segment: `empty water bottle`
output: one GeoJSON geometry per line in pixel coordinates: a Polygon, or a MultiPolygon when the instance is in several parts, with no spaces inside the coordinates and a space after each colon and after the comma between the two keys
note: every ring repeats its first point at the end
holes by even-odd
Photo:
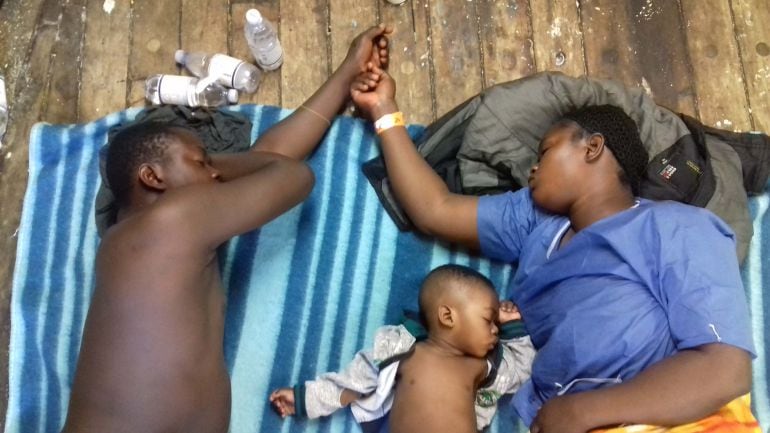
{"type": "Polygon", "coordinates": [[[263,69],[267,71],[274,70],[280,67],[283,61],[283,52],[275,30],[273,26],[268,20],[264,19],[258,10],[254,9],[249,9],[246,14],[246,23],[244,28],[246,40],[257,64],[263,69]]]}
{"type": "Polygon", "coordinates": [[[146,99],[157,105],[162,104],[185,105],[192,107],[214,107],[231,103],[236,103],[238,99],[238,91],[234,89],[227,89],[216,82],[216,78],[208,77],[200,79],[192,77],[159,74],[148,78],[146,82],[146,99]]]}
{"type": "Polygon", "coordinates": [[[184,66],[192,73],[198,77],[215,77],[219,84],[249,93],[255,92],[258,86],[261,74],[257,67],[238,59],[222,54],[217,54],[209,55],[205,53],[197,52],[186,52],[178,49],[175,53],[175,58],[178,63],[184,66]]]}
{"type": "Polygon", "coordinates": [[[4,78],[0,75],[0,144],[2,144],[2,140],[6,131],[8,119],[8,111],[6,95],[4,78]]]}

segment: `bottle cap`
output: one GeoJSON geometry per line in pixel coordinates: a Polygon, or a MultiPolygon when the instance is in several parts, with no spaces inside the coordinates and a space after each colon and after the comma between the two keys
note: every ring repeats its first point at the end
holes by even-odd
{"type": "Polygon", "coordinates": [[[184,62],[185,54],[186,54],[184,50],[176,50],[174,55],[175,61],[179,64],[183,64],[184,62]]]}
{"type": "Polygon", "coordinates": [[[227,92],[227,100],[232,104],[233,104],[237,103],[239,98],[239,94],[237,90],[233,89],[229,89],[227,92]]]}
{"type": "Polygon", "coordinates": [[[256,25],[261,23],[263,19],[261,13],[256,9],[249,9],[246,14],[246,21],[252,25],[256,25]]]}

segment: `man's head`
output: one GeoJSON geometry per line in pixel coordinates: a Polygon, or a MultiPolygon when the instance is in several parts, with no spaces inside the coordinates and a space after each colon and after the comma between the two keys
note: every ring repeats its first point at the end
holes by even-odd
{"type": "Polygon", "coordinates": [[[419,296],[420,314],[430,336],[439,336],[467,355],[483,357],[493,348],[497,341],[498,329],[496,323],[499,310],[499,302],[493,285],[490,280],[475,270],[464,266],[450,264],[441,266],[431,271],[423,281],[419,296]]]}
{"type": "Polygon", "coordinates": [[[127,127],[114,136],[108,147],[105,168],[107,184],[115,196],[119,208],[131,204],[132,196],[138,185],[143,191],[161,192],[169,188],[191,183],[219,180],[219,175],[212,167],[199,138],[192,131],[179,127],[156,122],[146,122],[127,127]]]}
{"type": "Polygon", "coordinates": [[[538,163],[533,167],[530,184],[536,202],[547,209],[559,213],[564,213],[564,206],[574,199],[571,195],[588,180],[588,174],[608,174],[610,169],[615,176],[606,179],[611,182],[616,181],[627,187],[632,194],[636,196],[641,181],[644,177],[648,160],[648,154],[641,141],[636,124],[621,108],[607,105],[585,107],[566,114],[550,128],[540,144],[538,163]]]}

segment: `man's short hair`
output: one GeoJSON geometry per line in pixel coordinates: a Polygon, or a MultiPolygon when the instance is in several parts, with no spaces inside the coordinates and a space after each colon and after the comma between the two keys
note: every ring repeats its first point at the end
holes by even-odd
{"type": "Polygon", "coordinates": [[[629,184],[634,194],[638,194],[640,183],[644,179],[649,158],[646,149],[641,141],[637,125],[621,108],[610,105],[596,105],[586,107],[567,113],[563,117],[576,123],[590,134],[599,133],[604,137],[605,143],[619,164],[625,177],[621,177],[622,181],[629,184]]]}
{"type": "Polygon", "coordinates": [[[440,294],[446,290],[461,290],[463,287],[451,283],[459,281],[467,283],[464,287],[469,289],[479,285],[495,292],[494,284],[485,276],[479,272],[469,267],[455,264],[445,264],[434,269],[424,278],[420,288],[419,299],[419,311],[420,317],[424,325],[429,329],[430,325],[426,314],[440,294]]]}
{"type": "Polygon", "coordinates": [[[178,135],[180,127],[158,122],[144,122],[129,126],[119,131],[108,144],[105,166],[106,183],[113,194],[119,206],[124,206],[128,204],[129,196],[135,180],[137,171],[142,164],[150,162],[160,162],[164,156],[168,146],[178,135]]]}

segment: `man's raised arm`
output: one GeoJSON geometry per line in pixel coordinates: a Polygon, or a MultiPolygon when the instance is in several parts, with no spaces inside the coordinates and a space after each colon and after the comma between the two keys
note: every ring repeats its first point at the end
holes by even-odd
{"type": "Polygon", "coordinates": [[[350,85],[357,75],[365,70],[369,62],[386,68],[389,58],[387,35],[393,30],[381,24],[370,28],[359,35],[353,40],[345,59],[324,84],[306,101],[289,116],[271,128],[258,138],[252,149],[278,153],[294,159],[304,159],[315,149],[330,126],[331,122],[349,100],[350,85]]]}
{"type": "Polygon", "coordinates": [[[255,151],[249,151],[236,154],[219,154],[212,157],[211,165],[219,174],[220,182],[197,184],[169,192],[168,201],[172,220],[181,225],[186,232],[196,233],[195,237],[212,250],[232,237],[258,228],[289,210],[304,200],[311,192],[314,182],[313,173],[305,163],[275,153],[255,151]]]}

